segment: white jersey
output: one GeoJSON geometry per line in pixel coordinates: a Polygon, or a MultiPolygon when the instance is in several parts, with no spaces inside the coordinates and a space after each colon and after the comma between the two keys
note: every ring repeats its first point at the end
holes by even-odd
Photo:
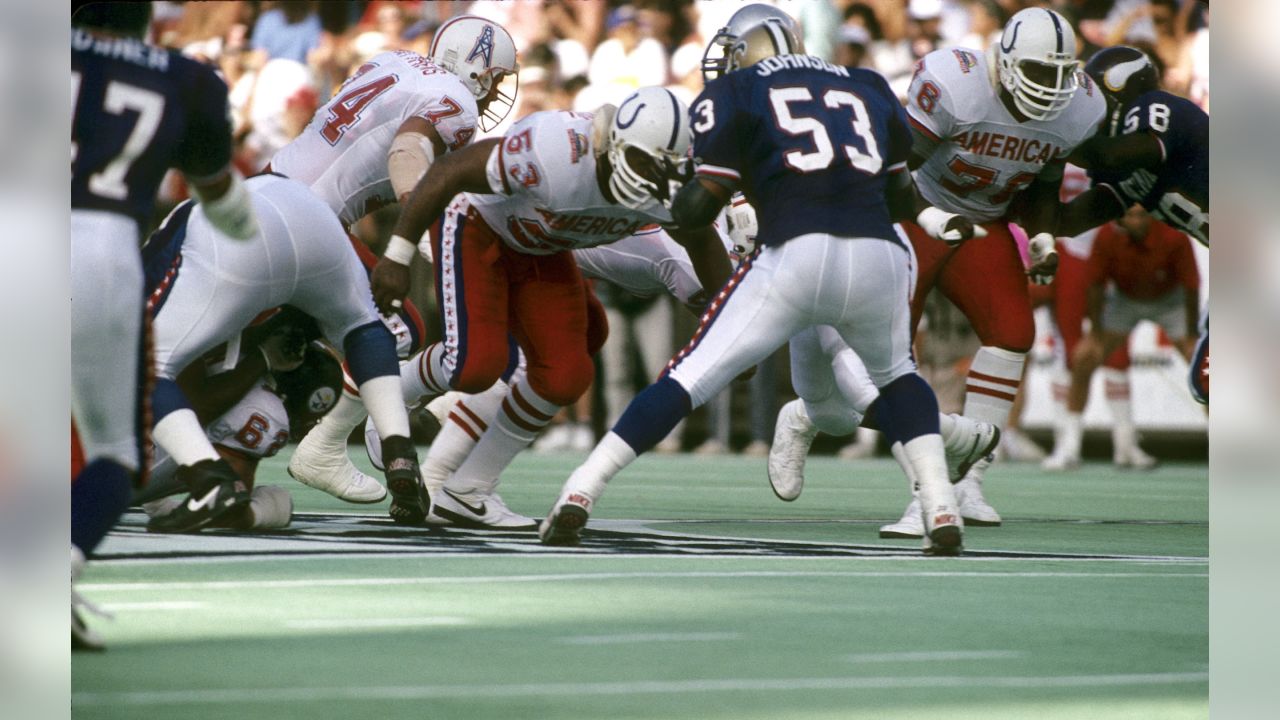
{"type": "Polygon", "coordinates": [[[513,249],[523,253],[542,255],[610,243],[636,233],[647,225],[672,222],[669,211],[656,201],[640,211],[607,201],[596,180],[596,156],[591,143],[591,114],[560,111],[545,111],[532,114],[513,125],[489,157],[487,171],[492,195],[468,194],[467,199],[489,227],[513,249]]]}
{"type": "MultiPolygon", "coordinates": [[[[288,442],[290,434],[289,419],[281,398],[261,382],[254,387],[229,410],[205,427],[206,434],[213,445],[255,461],[274,456],[288,442]]],[[[177,463],[157,445],[151,475],[151,483],[166,481],[176,471],[177,463]]]]}
{"type": "Polygon", "coordinates": [[[987,58],[974,51],[956,48],[933,51],[920,61],[909,92],[907,111],[913,128],[941,144],[914,174],[921,194],[929,203],[977,222],[989,222],[1003,218],[1012,199],[1035,180],[1047,163],[1065,159],[1080,143],[1092,136],[1105,116],[1105,99],[1085,73],[1077,72],[1078,88],[1067,108],[1055,119],[1017,121],[999,98],[994,69],[987,58]]]}
{"type": "Polygon", "coordinates": [[[636,296],[649,297],[667,292],[684,304],[700,306],[707,298],[693,268],[685,248],[677,243],[661,228],[655,227],[607,245],[573,251],[574,257],[585,278],[607,280],[636,296]]]}
{"type": "Polygon", "coordinates": [[[421,117],[432,123],[441,139],[452,151],[468,144],[475,134],[478,112],[475,98],[456,76],[435,65],[431,60],[415,53],[397,50],[376,55],[348,79],[333,99],[320,108],[303,133],[271,158],[271,170],[307,184],[348,226],[371,211],[397,201],[390,181],[387,159],[393,139],[402,124],[411,117],[421,117]]]}

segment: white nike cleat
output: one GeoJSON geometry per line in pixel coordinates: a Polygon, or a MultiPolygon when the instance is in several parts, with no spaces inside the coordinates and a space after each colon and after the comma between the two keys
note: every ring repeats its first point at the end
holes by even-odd
{"type": "Polygon", "coordinates": [[[977,462],[990,455],[1001,442],[1001,431],[994,424],[977,421],[960,415],[953,415],[955,422],[955,430],[945,444],[945,451],[951,483],[959,483],[977,462]]]}
{"type": "Polygon", "coordinates": [[[1116,467],[1140,470],[1151,470],[1158,466],[1159,461],[1142,450],[1137,444],[1117,448],[1113,455],[1113,460],[1116,467]]]}
{"type": "Polygon", "coordinates": [[[879,537],[885,539],[901,539],[920,538],[924,536],[924,519],[918,498],[913,497],[902,516],[897,522],[879,527],[879,537]]]}
{"type": "Polygon", "coordinates": [[[537,530],[538,522],[533,518],[521,515],[511,510],[497,493],[485,495],[473,494],[455,494],[446,487],[434,495],[432,509],[426,520],[428,525],[439,526],[453,526],[472,529],[526,530],[537,530]]]}
{"type": "Polygon", "coordinates": [[[1066,472],[1078,469],[1081,463],[1080,457],[1064,453],[1059,453],[1055,452],[1044,460],[1040,466],[1042,470],[1049,472],[1066,472]]]}
{"type": "Polygon", "coordinates": [[[976,463],[954,487],[960,514],[966,524],[981,527],[999,526],[1002,522],[1001,516],[985,499],[982,492],[982,474],[994,459],[989,455],[976,463]]]}
{"type": "Polygon", "coordinates": [[[541,544],[556,546],[577,546],[580,542],[580,533],[587,523],[592,502],[589,498],[579,493],[571,493],[557,502],[548,515],[541,523],[538,530],[541,544]]]}
{"type": "Polygon", "coordinates": [[[922,512],[922,518],[926,532],[922,538],[922,549],[925,555],[946,556],[959,556],[963,550],[963,522],[955,505],[941,503],[931,509],[922,512]]]}
{"type": "Polygon", "coordinates": [[[300,483],[325,492],[344,501],[357,504],[369,504],[381,502],[387,495],[387,490],[379,481],[357,469],[344,450],[336,456],[319,449],[317,442],[310,442],[313,435],[309,434],[299,444],[289,462],[287,473],[300,483]]]}
{"type": "Polygon", "coordinates": [[[768,476],[773,493],[783,501],[794,501],[802,492],[804,480],[804,468],[808,453],[818,430],[804,412],[802,400],[796,399],[785,404],[780,410],[776,421],[773,442],[768,455],[768,476]]]}

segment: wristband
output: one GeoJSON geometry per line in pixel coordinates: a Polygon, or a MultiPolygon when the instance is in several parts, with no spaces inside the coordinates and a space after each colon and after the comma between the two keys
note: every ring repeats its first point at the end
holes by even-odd
{"type": "Polygon", "coordinates": [[[398,235],[392,235],[383,256],[384,258],[403,266],[408,266],[417,250],[415,245],[403,237],[398,235]]]}
{"type": "Polygon", "coordinates": [[[944,211],[936,207],[930,206],[920,212],[915,221],[927,234],[936,239],[943,239],[942,235],[946,230],[947,223],[957,215],[944,211]]]}
{"type": "Polygon", "coordinates": [[[201,206],[206,217],[214,227],[231,237],[240,240],[250,239],[258,233],[258,225],[255,212],[247,189],[237,173],[233,171],[227,191],[219,198],[212,200],[201,199],[201,206]]]}

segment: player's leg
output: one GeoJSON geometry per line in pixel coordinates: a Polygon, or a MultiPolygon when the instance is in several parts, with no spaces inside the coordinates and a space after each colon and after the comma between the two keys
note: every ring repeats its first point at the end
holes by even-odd
{"type": "Polygon", "coordinates": [[[743,262],[704,314],[691,341],[670,362],[664,375],[634,398],[617,422],[566,482],[557,501],[538,531],[544,544],[577,545],[581,528],[585,525],[592,505],[600,498],[608,481],[640,454],[654,447],[693,409],[710,399],[739,374],[759,362],[807,324],[807,308],[794,306],[778,294],[778,287],[789,284],[798,295],[806,285],[800,281],[807,253],[793,246],[794,240],[782,248],[767,248],[754,258],[743,262]]]}
{"type": "MultiPolygon", "coordinates": [[[[1020,255],[1008,226],[1000,222],[984,225],[989,235],[963,244],[953,255],[939,281],[938,287],[970,321],[982,345],[975,355],[968,374],[963,415],[1004,428],[1021,383],[1026,355],[1034,341],[1034,326],[1025,273],[1020,255]]],[[[983,497],[981,485],[982,476],[991,460],[984,460],[975,465],[957,487],[965,520],[972,525],[999,525],[1002,519],[983,497]]]]}
{"type": "Polygon", "coordinates": [[[880,240],[849,240],[824,262],[824,272],[851,279],[844,293],[824,303],[830,322],[865,364],[869,376],[880,392],[875,415],[891,446],[900,445],[903,468],[920,501],[926,537],[926,552],[957,555],[961,550],[962,528],[954,490],[949,480],[936,398],[927,383],[918,375],[910,352],[909,257],[903,249],[880,240]]]}
{"type": "Polygon", "coordinates": [[[511,330],[527,359],[526,378],[514,380],[497,413],[475,447],[444,488],[466,503],[479,508],[496,487],[499,475],[521,451],[529,445],[560,410],[576,401],[589,386],[594,370],[588,346],[588,304],[585,285],[570,252],[547,256],[531,256],[509,253],[506,261],[514,278],[510,291],[511,330]]]}
{"type": "Polygon", "coordinates": [[[136,249],[137,229],[134,222],[108,212],[73,211],[72,215],[71,282],[73,309],[71,316],[71,392],[73,423],[82,453],[82,469],[74,476],[71,492],[71,541],[87,558],[128,505],[141,460],[139,448],[139,407],[143,399],[139,379],[147,364],[143,351],[143,268],[136,249]]]}

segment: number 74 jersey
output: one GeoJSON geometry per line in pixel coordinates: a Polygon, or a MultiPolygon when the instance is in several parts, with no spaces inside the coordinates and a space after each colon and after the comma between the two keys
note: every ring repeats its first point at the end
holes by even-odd
{"type": "Polygon", "coordinates": [[[431,123],[450,151],[465,146],[474,138],[478,109],[474,98],[457,77],[436,65],[429,59],[409,51],[391,51],[374,56],[349,78],[331,100],[321,107],[301,135],[274,155],[270,163],[272,170],[308,185],[317,196],[328,203],[346,226],[382,206],[396,202],[389,176],[386,157],[400,124],[417,115],[431,123]]]}
{"type": "Polygon", "coordinates": [[[1055,119],[1017,121],[999,98],[994,70],[986,57],[964,48],[936,50],[920,60],[909,91],[907,111],[910,123],[917,132],[939,144],[914,175],[921,194],[929,203],[977,222],[989,222],[1003,218],[1012,199],[1035,180],[1047,163],[1064,160],[1072,150],[1095,133],[1106,113],[1106,104],[1101,92],[1083,72],[1077,73],[1078,89],[1068,105],[1055,119]]]}

